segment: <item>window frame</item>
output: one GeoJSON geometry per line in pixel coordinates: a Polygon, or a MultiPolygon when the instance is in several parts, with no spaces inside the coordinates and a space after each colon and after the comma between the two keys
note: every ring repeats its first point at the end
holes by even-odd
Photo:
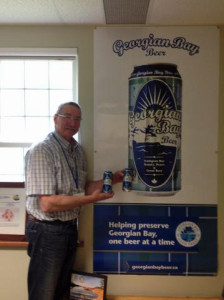
{"type": "MultiPolygon", "coordinates": [[[[73,76],[75,79],[73,83],[73,101],[78,100],[78,53],[77,48],[71,47],[73,48],[0,48],[0,59],[45,59],[49,60],[54,59],[73,60],[73,76]]],[[[20,182],[0,181],[0,188],[25,188],[25,182],[23,181],[20,182]]],[[[0,142],[0,147],[29,147],[33,143],[14,142],[16,143],[10,142],[0,142]]]]}

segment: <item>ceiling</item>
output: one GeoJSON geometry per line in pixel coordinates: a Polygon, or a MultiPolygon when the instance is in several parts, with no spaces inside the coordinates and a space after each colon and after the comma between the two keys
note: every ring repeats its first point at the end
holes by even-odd
{"type": "Polygon", "coordinates": [[[0,25],[94,25],[121,24],[144,24],[149,26],[164,25],[224,25],[224,0],[0,0],[0,25]]]}

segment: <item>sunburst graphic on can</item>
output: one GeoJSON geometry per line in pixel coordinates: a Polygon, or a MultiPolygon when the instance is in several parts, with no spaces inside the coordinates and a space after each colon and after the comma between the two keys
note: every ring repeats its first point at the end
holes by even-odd
{"type": "Polygon", "coordinates": [[[143,98],[141,95],[140,99],[142,102],[142,104],[139,100],[138,107],[139,109],[143,110],[147,110],[149,106],[158,105],[159,108],[167,109],[171,109],[172,104],[170,103],[169,105],[169,98],[170,98],[166,91],[163,94],[163,90],[161,89],[157,92],[156,88],[158,87],[155,85],[154,84],[154,89],[152,92],[148,83],[147,86],[147,93],[143,92],[143,98]]]}

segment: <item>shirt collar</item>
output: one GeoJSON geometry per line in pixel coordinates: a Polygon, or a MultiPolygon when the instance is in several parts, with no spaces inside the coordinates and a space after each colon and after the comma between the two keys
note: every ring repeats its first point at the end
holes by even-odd
{"type": "Polygon", "coordinates": [[[59,141],[62,146],[66,149],[68,150],[72,147],[71,146],[75,148],[77,147],[77,142],[73,137],[71,141],[72,142],[69,142],[60,135],[55,131],[53,133],[59,141]]]}

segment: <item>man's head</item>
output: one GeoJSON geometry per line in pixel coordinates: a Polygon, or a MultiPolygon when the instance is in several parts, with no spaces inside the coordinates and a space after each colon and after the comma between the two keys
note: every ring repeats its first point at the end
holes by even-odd
{"type": "Polygon", "coordinates": [[[81,109],[79,105],[77,103],[73,102],[67,102],[60,105],[55,115],[54,116],[55,129],[57,133],[67,140],[70,141],[75,134],[79,131],[81,119],[81,109]]]}

